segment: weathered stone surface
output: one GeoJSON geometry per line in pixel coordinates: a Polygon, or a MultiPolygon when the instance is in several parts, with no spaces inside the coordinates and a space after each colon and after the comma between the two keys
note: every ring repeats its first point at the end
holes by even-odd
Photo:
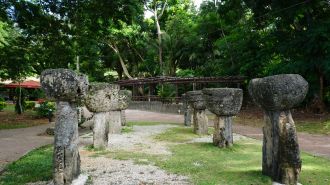
{"type": "Polygon", "coordinates": [[[77,75],[74,71],[67,69],[49,69],[44,71],[43,71],[40,78],[42,88],[43,88],[47,96],[51,98],[55,98],[56,100],[65,101],[76,101],[78,100],[86,94],[88,87],[88,81],[85,75],[77,75]]]}
{"type": "Polygon", "coordinates": [[[127,109],[132,98],[132,92],[128,90],[120,90],[119,93],[118,106],[118,110],[123,110],[127,109]]]}
{"type": "Polygon", "coordinates": [[[53,136],[55,132],[55,127],[50,127],[48,128],[47,128],[45,132],[46,132],[47,135],[49,135],[53,136]]]}
{"type": "Polygon", "coordinates": [[[206,115],[205,110],[196,110],[195,108],[193,115],[194,132],[195,133],[200,135],[204,134],[208,134],[208,119],[206,115]]]}
{"type": "Polygon", "coordinates": [[[297,184],[298,178],[301,168],[301,163],[300,154],[296,130],[290,111],[290,109],[300,103],[306,96],[308,89],[308,83],[300,75],[292,74],[286,74],[282,75],[278,75],[267,77],[260,79],[253,79],[249,85],[249,92],[255,102],[265,109],[264,115],[265,123],[263,130],[264,139],[263,140],[263,156],[262,171],[264,175],[268,175],[275,181],[284,184],[297,184]]]}
{"type": "Polygon", "coordinates": [[[80,157],[78,149],[79,140],[78,129],[77,105],[74,103],[59,101],[61,102],[57,102],[56,122],[55,126],[55,130],[54,155],[54,185],[69,185],[80,173],[80,157]]]}
{"type": "Polygon", "coordinates": [[[54,168],[54,185],[69,185],[80,173],[80,159],[78,147],[79,142],[78,127],[78,121],[77,102],[84,98],[87,91],[88,83],[86,76],[78,75],[73,71],[66,69],[50,69],[42,72],[41,77],[41,86],[45,91],[47,96],[51,98],[56,98],[57,108],[55,125],[54,136],[55,139],[54,144],[54,152],[53,156],[54,168]]]}
{"type": "Polygon", "coordinates": [[[115,84],[103,83],[93,83],[89,86],[87,95],[85,99],[85,104],[89,111],[94,112],[107,112],[113,110],[118,110],[119,108],[119,85],[115,84]]]}
{"type": "Polygon", "coordinates": [[[107,147],[108,141],[108,135],[109,117],[109,113],[107,112],[96,112],[93,117],[94,121],[93,134],[93,144],[94,148],[102,149],[107,147]]]}
{"type": "Polygon", "coordinates": [[[192,118],[191,120],[192,115],[192,111],[190,106],[187,100],[187,98],[186,94],[183,94],[182,97],[183,108],[184,116],[184,125],[187,126],[191,126],[192,118]]]}
{"type": "Polygon", "coordinates": [[[292,117],[290,111],[265,111],[265,125],[263,129],[263,133],[264,137],[263,142],[263,151],[262,170],[263,174],[271,177],[275,181],[284,184],[297,184],[299,174],[301,170],[301,163],[300,154],[297,136],[296,131],[292,117]]]}
{"type": "MultiPolygon", "coordinates": [[[[110,120],[109,118],[109,130],[108,134],[110,135],[111,134],[120,134],[121,132],[122,127],[121,122],[121,111],[113,111],[109,112],[110,115],[109,116],[110,120]]],[[[110,136],[109,137],[110,139],[110,136]]]]}
{"type": "Polygon", "coordinates": [[[121,110],[121,124],[122,126],[126,126],[127,125],[126,116],[125,110],[121,110]]]}
{"type": "Polygon", "coordinates": [[[216,116],[214,121],[214,125],[213,144],[216,146],[221,147],[219,148],[229,147],[233,145],[233,141],[232,124],[232,117],[230,116],[216,116]]]}
{"type": "Polygon", "coordinates": [[[239,111],[242,105],[243,96],[243,92],[242,89],[234,88],[207,88],[202,90],[206,104],[207,109],[218,116],[232,116],[236,115],[239,111]]]}
{"type": "Polygon", "coordinates": [[[255,102],[259,105],[266,110],[288,110],[292,108],[304,100],[308,90],[308,84],[306,80],[301,76],[297,74],[282,74],[280,75],[276,75],[263,78],[259,78],[251,80],[248,89],[249,89],[249,93],[255,102]]]}
{"type": "Polygon", "coordinates": [[[200,91],[190,91],[186,92],[187,100],[191,106],[195,109],[200,110],[205,110],[206,108],[206,106],[202,91],[198,90],[200,91]]]}

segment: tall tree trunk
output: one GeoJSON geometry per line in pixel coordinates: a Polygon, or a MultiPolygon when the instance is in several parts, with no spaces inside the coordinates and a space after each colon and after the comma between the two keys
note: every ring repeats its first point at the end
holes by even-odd
{"type": "Polygon", "coordinates": [[[19,109],[18,114],[22,114],[23,113],[22,100],[21,101],[22,97],[22,92],[21,83],[19,80],[19,90],[18,105],[19,109]]]}
{"type": "Polygon", "coordinates": [[[119,58],[120,63],[122,68],[125,75],[126,76],[130,79],[134,79],[133,78],[129,73],[122,57],[116,45],[111,43],[108,43],[108,44],[113,50],[117,55],[119,58]]]}
{"type": "Polygon", "coordinates": [[[158,49],[159,61],[161,74],[164,76],[165,75],[163,63],[162,56],[163,51],[162,46],[161,30],[158,18],[157,17],[157,11],[155,11],[155,19],[157,31],[158,43],[158,49]]]}

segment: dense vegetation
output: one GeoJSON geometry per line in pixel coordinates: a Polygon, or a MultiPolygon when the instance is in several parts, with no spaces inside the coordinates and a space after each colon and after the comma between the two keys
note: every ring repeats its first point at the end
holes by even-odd
{"type": "Polygon", "coordinates": [[[325,0],[306,1],[300,0],[287,1],[283,0],[275,0],[271,1],[263,0],[256,1],[248,0],[224,0],[204,1],[199,9],[193,6],[192,0],[118,0],[114,1],[100,0],[55,1],[49,0],[0,0],[0,77],[18,79],[31,74],[39,74],[43,69],[59,67],[75,69],[79,67],[81,72],[88,74],[91,81],[111,81],[115,79],[154,76],[160,75],[203,76],[242,75],[252,78],[281,73],[298,73],[305,77],[310,83],[309,100],[317,99],[321,102],[330,103],[330,36],[330,2],[325,0]],[[149,19],[143,15],[147,10],[153,15],[149,19]]]}

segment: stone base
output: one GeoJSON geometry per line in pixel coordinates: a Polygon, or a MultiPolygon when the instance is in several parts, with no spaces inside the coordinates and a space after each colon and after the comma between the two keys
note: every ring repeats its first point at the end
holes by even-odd
{"type": "Polygon", "coordinates": [[[263,142],[263,153],[262,170],[263,174],[271,177],[275,181],[284,184],[297,184],[299,174],[301,170],[301,163],[300,154],[296,130],[290,111],[266,111],[264,115],[265,123],[263,130],[264,137],[263,142]]]}
{"type": "Polygon", "coordinates": [[[94,124],[93,131],[93,144],[94,148],[103,149],[101,148],[106,148],[108,143],[108,129],[109,123],[108,125],[109,113],[107,112],[98,112],[100,113],[95,113],[93,119],[94,124]]]}
{"type": "Polygon", "coordinates": [[[214,122],[214,126],[213,143],[214,145],[219,147],[221,148],[225,147],[229,147],[233,145],[233,141],[232,124],[232,117],[228,116],[216,116],[214,122]]]}
{"type": "Polygon", "coordinates": [[[78,118],[76,106],[74,103],[64,102],[57,102],[57,108],[55,130],[55,136],[53,160],[54,164],[54,184],[59,185],[70,185],[73,179],[77,178],[80,173],[80,157],[78,147],[79,142],[78,127],[78,118]]]}
{"type": "Polygon", "coordinates": [[[126,126],[127,122],[126,124],[126,115],[125,110],[121,110],[121,124],[122,126],[126,126]]]}
{"type": "Polygon", "coordinates": [[[192,112],[190,108],[187,108],[184,112],[184,125],[189,127],[190,125],[191,127],[191,116],[192,118],[191,112],[192,112]]]}
{"type": "Polygon", "coordinates": [[[122,119],[121,115],[121,111],[110,111],[109,120],[109,130],[108,134],[120,134],[121,132],[122,127],[121,122],[122,122],[121,119],[122,119]]]}
{"type": "Polygon", "coordinates": [[[194,129],[194,133],[201,135],[202,134],[208,134],[208,119],[205,113],[205,110],[194,110],[193,119],[194,129]]]}

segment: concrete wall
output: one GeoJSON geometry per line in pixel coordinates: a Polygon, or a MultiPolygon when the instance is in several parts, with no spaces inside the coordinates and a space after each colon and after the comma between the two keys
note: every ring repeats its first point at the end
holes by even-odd
{"type": "Polygon", "coordinates": [[[128,109],[144,110],[154,112],[166,113],[179,114],[183,114],[183,110],[182,107],[183,107],[182,103],[177,104],[173,103],[164,103],[157,101],[149,101],[151,102],[145,101],[133,101],[131,102],[130,103],[128,109]]]}

